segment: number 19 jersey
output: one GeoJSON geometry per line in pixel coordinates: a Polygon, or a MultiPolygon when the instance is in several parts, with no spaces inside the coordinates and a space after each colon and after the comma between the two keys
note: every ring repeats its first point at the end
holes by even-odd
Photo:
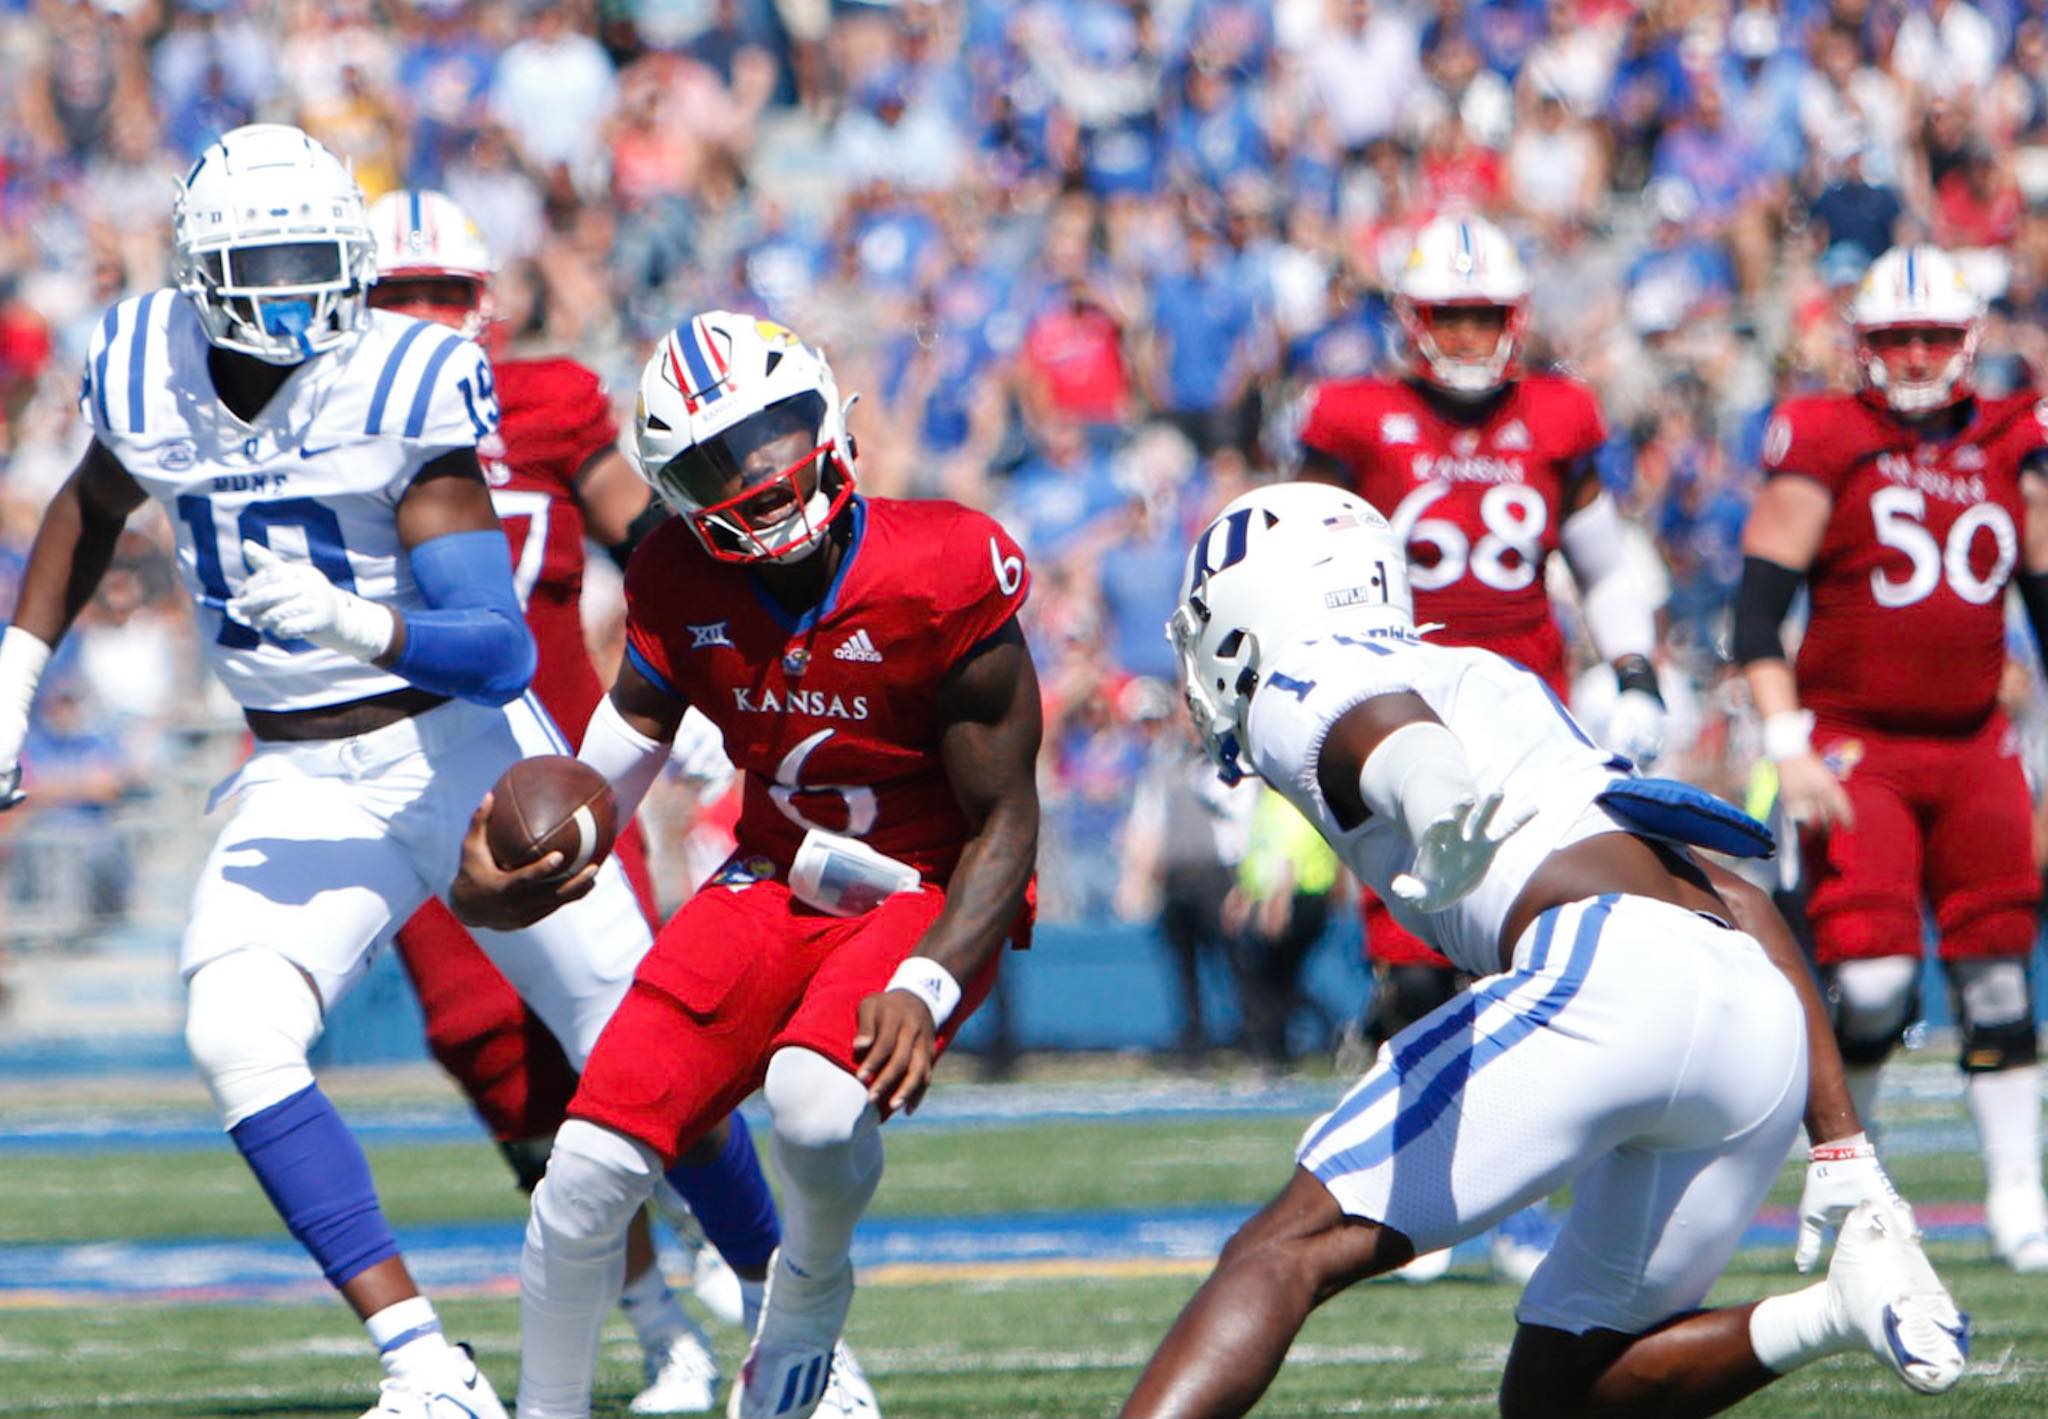
{"type": "Polygon", "coordinates": [[[1441,622],[1440,643],[1484,646],[1528,665],[1558,689],[1565,683],[1564,645],[1552,615],[1542,571],[1554,549],[1571,472],[1603,443],[1606,434],[1596,401],[1584,384],[1553,375],[1530,375],[1508,385],[1483,419],[1468,423],[1447,419],[1420,389],[1405,381],[1366,379],[1332,382],[1317,390],[1300,442],[1350,469],[1354,490],[1382,512],[1407,544],[1417,623],[1441,622]]]}
{"type": "Polygon", "coordinates": [[[2005,659],[2005,588],[2019,560],[2025,506],[2019,480],[2023,462],[2048,446],[2038,395],[1972,401],[1968,424],[1948,439],[1932,440],[1864,395],[1816,396],[1785,401],[1767,427],[1763,460],[1766,477],[1800,475],[1821,484],[1833,500],[1830,520],[1807,577],[1812,615],[1795,665],[1802,702],[1822,719],[1907,735],[1964,735],[1981,728],[1993,712],[2005,659]]]}
{"type": "Polygon", "coordinates": [[[498,416],[490,370],[478,347],[444,327],[377,310],[337,348],[296,366],[261,412],[246,423],[225,408],[212,385],[205,332],[187,296],[163,288],[112,307],[93,334],[79,401],[95,438],[167,513],[176,532],[178,570],[194,602],[208,665],[244,708],[284,712],[340,704],[401,689],[408,682],[387,670],[305,641],[276,641],[227,616],[224,608],[249,575],[242,544],[261,543],[289,559],[311,561],[338,587],[401,610],[424,607],[397,531],[396,507],[422,466],[452,449],[474,445],[496,428],[498,416]]]}

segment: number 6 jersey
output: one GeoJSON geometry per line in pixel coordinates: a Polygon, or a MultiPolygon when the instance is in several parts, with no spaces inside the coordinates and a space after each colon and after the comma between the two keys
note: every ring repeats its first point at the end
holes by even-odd
{"type": "Polygon", "coordinates": [[[287,558],[310,560],[335,584],[373,601],[403,609],[423,607],[396,529],[396,506],[423,465],[451,449],[472,445],[495,429],[499,417],[489,369],[479,348],[446,328],[379,310],[341,346],[298,365],[255,419],[246,423],[221,404],[208,369],[209,343],[186,295],[162,289],[112,307],[94,332],[79,401],[95,438],[167,513],[176,532],[178,569],[193,600],[209,666],[244,708],[285,711],[336,705],[400,689],[408,682],[386,670],[304,641],[276,641],[226,616],[224,606],[247,578],[243,542],[264,544],[287,558]]]}
{"type": "Polygon", "coordinates": [[[753,570],[712,560],[683,521],[670,518],[635,549],[626,577],[627,655],[643,675],[703,712],[722,732],[727,755],[746,775],[742,815],[737,828],[740,861],[759,854],[785,873],[808,827],[856,836],[940,884],[947,880],[970,833],[940,758],[937,688],[951,668],[1015,617],[1028,595],[1028,574],[1018,546],[992,518],[949,502],[854,497],[849,506],[853,534],[835,579],[817,609],[792,618],[761,589],[753,570]]]}
{"type": "Polygon", "coordinates": [[[1821,718],[1902,734],[1959,735],[1980,728],[1994,709],[2005,658],[2005,588],[2019,561],[2024,513],[2020,476],[2023,462],[2048,446],[2037,394],[1972,401],[1966,426],[1946,439],[1924,439],[1914,427],[1860,394],[1786,400],[1766,427],[1765,476],[1803,476],[1817,482],[1833,499],[1831,518],[1808,574],[1811,619],[1795,665],[1801,700],[1821,718]]]}
{"type": "Polygon", "coordinates": [[[1300,441],[1351,470],[1353,490],[1381,511],[1407,543],[1417,622],[1443,622],[1440,643],[1485,646],[1527,665],[1562,692],[1566,678],[1563,640],[1553,618],[1542,572],[1548,556],[1556,547],[1568,481],[1606,438],[1597,403],[1584,384],[1551,374],[1518,378],[1493,398],[1487,416],[1469,423],[1447,419],[1421,391],[1406,381],[1368,379],[1334,382],[1317,389],[1300,441]]]}

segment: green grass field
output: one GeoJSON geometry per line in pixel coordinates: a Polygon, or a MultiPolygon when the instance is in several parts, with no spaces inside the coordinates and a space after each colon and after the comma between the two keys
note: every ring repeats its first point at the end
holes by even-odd
{"type": "MultiPolygon", "coordinates": [[[[370,1400],[376,1374],[358,1328],[338,1303],[201,1305],[112,1304],[79,1309],[8,1308],[0,1288],[0,1416],[263,1416],[268,1419],[356,1416],[370,1400]]],[[[1095,1274],[867,1286],[849,1327],[889,1415],[952,1419],[1052,1419],[1109,1415],[1200,1276],[1184,1269],[1141,1274],[1100,1267],[1095,1274]]],[[[1301,1119],[1262,1119],[905,1130],[894,1138],[878,1212],[923,1215],[1258,1202],[1280,1182],[1301,1119]]],[[[1513,1293],[1466,1266],[1428,1289],[1378,1282],[1340,1298],[1313,1319],[1259,1415],[1488,1414],[1512,1324],[1513,1293]]],[[[280,1229],[239,1163],[225,1148],[196,1154],[0,1155],[0,1244],[184,1236],[275,1236],[280,1229]]],[[[1938,1244],[1934,1256],[1977,1325],[1975,1372],[1960,1390],[1938,1400],[1916,1399],[1870,1361],[1837,1358],[1771,1388],[1736,1411],[1753,1416],[2048,1415],[2048,1316],[2043,1281],[2016,1278],[1986,1261],[1981,1243],[1938,1244]]],[[[524,1209],[491,1149],[483,1144],[374,1149],[371,1160],[398,1225],[499,1218],[516,1230],[524,1209]]],[[[441,1298],[450,1333],[469,1339],[504,1392],[516,1374],[517,1303],[508,1294],[441,1298]]],[[[1916,1202],[1975,1201],[1981,1187],[1973,1157],[1940,1153],[1901,1157],[1893,1171],[1916,1202]]],[[[1755,1252],[1740,1257],[1715,1299],[1744,1300],[1799,1283],[1785,1256],[1755,1252]]],[[[637,1378],[637,1353],[622,1322],[609,1330],[597,1412],[622,1415],[637,1378]]],[[[1953,1116],[1954,1104],[1902,1102],[1891,1121],[1953,1116]]],[[[725,1360],[737,1359],[739,1337],[720,1333],[725,1360]]],[[[1796,1197],[1796,1175],[1788,1171],[1776,1200],[1796,1197]]]]}

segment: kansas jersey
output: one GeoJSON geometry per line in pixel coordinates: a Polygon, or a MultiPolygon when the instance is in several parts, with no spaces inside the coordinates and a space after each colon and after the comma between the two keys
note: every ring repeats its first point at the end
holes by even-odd
{"type": "Polygon", "coordinates": [[[1259,775],[1293,802],[1363,881],[1385,900],[1399,922],[1466,972],[1487,976],[1500,970],[1500,934],[1510,908],[1536,869],[1552,851],[1595,833],[1621,830],[1593,800],[1627,770],[1573,721],[1542,678],[1488,651],[1429,644],[1410,636],[1363,630],[1355,634],[1329,633],[1287,644],[1261,666],[1261,680],[1247,720],[1250,762],[1259,775]],[[1415,912],[1390,893],[1392,879],[1412,867],[1415,852],[1403,826],[1374,815],[1348,830],[1340,825],[1318,787],[1320,746],[1341,716],[1368,697],[1404,691],[1418,694],[1460,741],[1480,792],[1504,792],[1508,804],[1539,804],[1539,813],[1503,845],[1480,886],[1445,912],[1415,912]]]}
{"type": "Polygon", "coordinates": [[[590,659],[581,618],[580,601],[585,565],[585,518],[576,494],[576,479],[593,460],[615,446],[618,431],[608,399],[595,373],[566,358],[496,361],[492,368],[502,420],[496,436],[479,441],[479,452],[494,505],[510,543],[515,584],[540,656],[532,688],[571,741],[577,743],[604,690],[590,659]]]}
{"type": "Polygon", "coordinates": [[[1448,420],[1413,383],[1373,378],[1333,382],[1317,389],[1300,442],[1350,469],[1352,489],[1383,513],[1407,543],[1417,622],[1442,622],[1447,644],[1490,644],[1511,640],[1516,656],[1556,683],[1562,683],[1565,656],[1542,577],[1545,560],[1557,547],[1564,500],[1572,474],[1604,441],[1605,431],[1593,394],[1577,381],[1548,375],[1524,377],[1507,386],[1483,421],[1469,424],[1448,420]]]}
{"type": "Polygon", "coordinates": [[[240,704],[253,710],[288,711],[339,704],[403,688],[407,682],[387,670],[307,642],[272,640],[226,616],[224,607],[248,575],[241,544],[252,541],[315,564],[335,585],[401,610],[423,607],[397,532],[395,508],[423,464],[452,449],[474,445],[495,427],[498,415],[489,369],[478,347],[443,327],[378,310],[341,347],[299,365],[252,422],[228,412],[213,389],[205,333],[186,295],[164,288],[110,309],[92,338],[80,404],[96,438],[147,493],[163,505],[176,532],[179,571],[194,601],[208,664],[240,704]]]}
{"type": "Polygon", "coordinates": [[[1812,615],[1796,664],[1801,701],[1823,719],[1903,734],[1967,735],[1983,725],[1994,708],[2005,658],[2004,590],[2020,559],[2024,506],[2019,476],[2024,464],[2048,446],[2042,407],[2032,392],[2002,399],[1973,401],[1967,426],[1947,440],[1929,441],[1879,403],[1859,395],[1793,399],[1780,406],[1767,428],[1763,461],[1767,476],[1801,475],[1819,483],[1834,501],[1830,521],[1807,575],[1812,615]]]}
{"type": "Polygon", "coordinates": [[[836,577],[818,609],[792,619],[762,591],[750,569],[713,560],[679,519],[663,524],[637,548],[626,577],[628,655],[642,674],[702,711],[723,734],[726,753],[747,776],[737,839],[741,855],[763,855],[786,870],[809,827],[857,836],[936,882],[946,881],[970,833],[940,760],[936,688],[950,668],[1014,617],[1028,595],[1028,572],[1015,542],[994,520],[954,503],[854,498],[853,535],[836,577]]]}

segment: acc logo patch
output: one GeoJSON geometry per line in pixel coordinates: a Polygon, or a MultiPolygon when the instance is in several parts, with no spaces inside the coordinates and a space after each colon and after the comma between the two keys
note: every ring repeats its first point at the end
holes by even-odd
{"type": "Polygon", "coordinates": [[[168,443],[160,449],[157,459],[160,468],[170,473],[180,473],[190,470],[197,462],[197,447],[192,441],[180,439],[168,443]]]}

